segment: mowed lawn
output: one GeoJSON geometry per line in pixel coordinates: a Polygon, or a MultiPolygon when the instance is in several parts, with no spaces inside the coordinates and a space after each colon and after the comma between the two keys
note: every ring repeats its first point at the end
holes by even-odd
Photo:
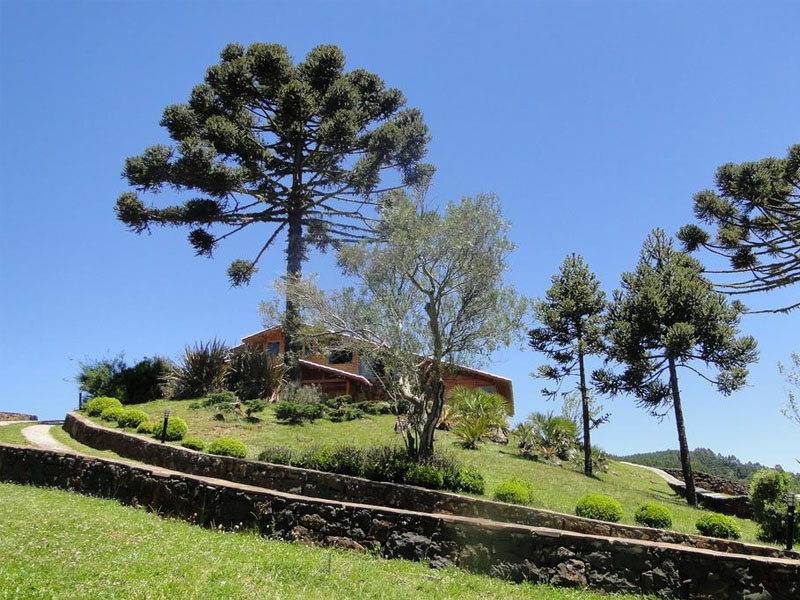
{"type": "Polygon", "coordinates": [[[454,569],[433,570],[420,563],[383,559],[373,555],[266,539],[252,532],[226,532],[210,530],[102,499],[87,497],[59,490],[0,483],[0,599],[178,598],[199,599],[259,598],[268,599],[343,599],[384,598],[388,599],[453,598],[568,600],[634,599],[638,597],[526,584],[515,584],[454,569]]]}
{"type": "MultiPolygon", "coordinates": [[[[482,444],[478,450],[466,450],[460,447],[455,436],[449,432],[437,431],[436,438],[437,450],[452,453],[460,460],[478,468],[486,480],[486,496],[490,497],[500,483],[513,477],[522,477],[532,482],[535,492],[533,506],[573,514],[577,498],[588,492],[607,494],[622,502],[624,510],[623,523],[635,524],[633,513],[642,502],[659,502],[669,507],[674,517],[673,530],[696,534],[695,521],[707,511],[690,508],[660,477],[643,469],[613,462],[607,472],[589,479],[568,465],[561,467],[528,460],[519,454],[513,442],[505,446],[492,443],[482,444]]],[[[214,419],[212,409],[189,409],[190,401],[173,401],[159,400],[137,406],[155,418],[163,415],[164,408],[169,408],[171,414],[187,420],[190,435],[208,441],[221,436],[230,436],[241,440],[248,448],[248,457],[255,459],[266,445],[280,445],[303,448],[319,444],[334,444],[345,443],[366,446],[380,444],[401,444],[400,436],[394,432],[395,417],[391,415],[370,416],[355,421],[336,423],[323,419],[301,425],[287,425],[276,422],[271,407],[258,415],[263,421],[254,424],[227,412],[223,422],[214,419]]],[[[756,543],[756,525],[750,520],[738,519],[743,535],[742,540],[756,543]]]]}

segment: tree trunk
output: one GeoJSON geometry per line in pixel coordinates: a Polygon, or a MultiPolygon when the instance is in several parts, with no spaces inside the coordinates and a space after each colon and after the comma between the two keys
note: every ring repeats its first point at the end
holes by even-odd
{"type": "Polygon", "coordinates": [[[677,428],[678,432],[680,453],[682,469],[686,492],[686,498],[689,505],[693,506],[697,506],[697,500],[692,470],[690,462],[689,451],[681,405],[676,368],[674,359],[670,357],[669,362],[670,382],[677,428]]]}
{"type": "Polygon", "coordinates": [[[433,457],[434,447],[434,440],[435,430],[441,416],[444,402],[444,383],[442,377],[437,374],[433,386],[433,400],[430,412],[428,414],[421,433],[417,450],[418,458],[422,460],[433,457]]]}
{"type": "Polygon", "coordinates": [[[301,326],[299,312],[296,304],[293,300],[292,282],[299,280],[302,275],[302,263],[305,252],[302,227],[302,215],[298,212],[289,213],[288,219],[287,266],[286,272],[287,280],[287,293],[285,301],[285,311],[283,328],[284,338],[284,360],[288,368],[287,376],[291,382],[300,383],[300,369],[297,361],[300,356],[300,350],[296,341],[297,334],[301,326]]]}
{"type": "Polygon", "coordinates": [[[578,354],[579,360],[580,389],[582,404],[583,432],[584,470],[585,475],[591,477],[593,473],[592,468],[592,455],[590,435],[590,424],[589,401],[586,385],[585,374],[584,355],[582,350],[579,346],[578,354]]]}

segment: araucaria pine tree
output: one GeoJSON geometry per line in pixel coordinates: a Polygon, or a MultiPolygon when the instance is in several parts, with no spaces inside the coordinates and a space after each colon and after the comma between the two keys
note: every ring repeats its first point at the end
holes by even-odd
{"type": "Polygon", "coordinates": [[[554,381],[557,386],[555,390],[543,389],[544,394],[555,396],[565,379],[577,376],[582,405],[584,460],[584,473],[588,476],[592,475],[590,399],[586,381],[585,359],[586,355],[599,354],[603,351],[602,319],[606,306],[605,294],[600,288],[598,280],[585,263],[580,255],[572,254],[566,257],[558,273],[552,277],[552,286],[546,293],[546,299],[534,303],[534,318],[542,325],[529,331],[529,344],[533,349],[546,355],[554,363],[540,366],[538,370],[539,376],[554,381]]]}
{"type": "Polygon", "coordinates": [[[600,390],[610,394],[627,393],[636,397],[640,405],[658,415],[671,406],[676,420],[683,473],[689,505],[697,504],[687,441],[678,376],[679,369],[688,370],[715,385],[718,391],[726,396],[745,385],[748,373],[747,365],[757,360],[756,341],[752,336],[737,337],[742,306],[738,303],[731,304],[702,276],[703,268],[698,261],[674,248],[672,241],[663,230],[656,229],[646,238],[636,270],[622,274],[621,289],[615,291],[607,320],[608,358],[624,367],[620,375],[607,370],[595,371],[594,378],[600,390]]]}
{"type": "MultiPolygon", "coordinates": [[[[370,234],[365,208],[377,203],[378,194],[388,189],[402,188],[430,175],[431,167],[421,164],[429,136],[420,111],[404,108],[405,98],[399,89],[388,88],[378,76],[361,69],[345,73],[345,58],[339,47],[328,45],[314,47],[303,61],[295,64],[284,46],[255,42],[247,48],[231,43],[221,51],[221,61],[207,70],[204,82],[193,89],[187,103],[167,106],[161,122],[174,142],[172,146],[157,144],[126,160],[123,174],[136,191],[158,193],[166,189],[186,193],[182,204],[161,208],[146,205],[133,190],[122,194],[116,202],[117,217],[138,234],[154,226],[189,226],[189,241],[199,255],[210,257],[221,241],[245,229],[259,231],[259,243],[250,258],[234,260],[227,272],[233,286],[249,283],[260,259],[283,230],[287,236],[286,278],[299,279],[309,243],[321,247],[362,239],[370,234]],[[390,184],[381,185],[383,172],[395,171],[390,184]]],[[[292,340],[300,324],[291,296],[286,298],[285,317],[287,364],[294,365],[292,340]]]]}

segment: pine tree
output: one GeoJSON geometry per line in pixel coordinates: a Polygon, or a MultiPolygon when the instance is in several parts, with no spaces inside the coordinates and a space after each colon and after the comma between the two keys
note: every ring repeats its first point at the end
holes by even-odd
{"type": "MultiPolygon", "coordinates": [[[[294,64],[285,47],[275,44],[254,43],[246,49],[237,43],[226,46],[221,53],[221,62],[208,68],[204,82],[193,89],[187,103],[167,106],[161,121],[175,144],[150,146],[141,155],[126,159],[123,175],[137,191],[157,194],[167,189],[201,194],[178,205],[161,208],[146,205],[134,191],[124,192],[116,202],[116,216],[137,234],[153,226],[190,226],[189,241],[198,255],[210,257],[219,243],[244,229],[263,231],[260,245],[252,258],[234,260],[227,271],[232,286],[248,284],[265,252],[284,230],[287,236],[286,278],[300,278],[309,243],[322,248],[363,239],[370,235],[368,207],[377,203],[380,192],[409,185],[431,174],[432,168],[421,163],[429,136],[420,111],[402,108],[406,102],[400,90],[387,88],[378,76],[361,69],[345,73],[345,58],[339,47],[327,45],[312,49],[304,61],[294,64]],[[380,187],[384,171],[399,171],[392,185],[380,187]]],[[[295,347],[292,340],[299,328],[299,319],[291,297],[286,297],[285,318],[287,361],[292,366],[295,347]]]]}
{"type": "Polygon", "coordinates": [[[592,456],[590,434],[592,426],[590,415],[590,399],[586,381],[585,359],[586,355],[599,354],[603,351],[602,320],[606,306],[605,293],[601,290],[597,278],[589,269],[580,255],[572,254],[566,257],[558,273],[551,278],[552,286],[546,293],[546,299],[534,303],[534,318],[542,325],[529,331],[529,346],[553,360],[554,364],[543,365],[538,368],[539,376],[553,381],[558,385],[555,390],[543,389],[543,393],[552,397],[559,391],[562,383],[566,378],[577,376],[582,408],[584,463],[584,474],[592,476],[592,456]]]}
{"type": "Polygon", "coordinates": [[[622,274],[621,290],[616,290],[609,311],[606,332],[609,344],[608,358],[624,367],[620,375],[604,369],[594,372],[595,383],[602,392],[614,394],[625,393],[634,395],[640,404],[654,414],[661,415],[664,408],[673,408],[677,427],[682,467],[689,505],[696,505],[696,500],[678,378],[679,369],[691,371],[714,385],[725,397],[744,385],[748,374],[747,365],[757,360],[756,340],[749,336],[737,337],[742,306],[735,302],[731,305],[722,294],[714,291],[711,283],[702,275],[703,267],[696,259],[674,249],[672,241],[663,230],[656,229],[646,238],[636,270],[622,274]],[[700,363],[716,370],[716,376],[697,367],[700,363]]]}

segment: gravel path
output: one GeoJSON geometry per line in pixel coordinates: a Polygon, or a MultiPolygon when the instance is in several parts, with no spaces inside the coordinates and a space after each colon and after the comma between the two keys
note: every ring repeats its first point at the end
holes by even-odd
{"type": "Polygon", "coordinates": [[[656,474],[669,483],[678,484],[682,485],[684,483],[682,481],[662,470],[657,468],[633,463],[623,461],[619,461],[623,464],[631,466],[637,467],[648,470],[656,474]]]}
{"type": "Polygon", "coordinates": [[[74,452],[74,450],[59,442],[51,435],[50,430],[53,425],[33,425],[22,429],[21,430],[22,435],[35,446],[48,450],[64,451],[69,452],[74,452]]]}

